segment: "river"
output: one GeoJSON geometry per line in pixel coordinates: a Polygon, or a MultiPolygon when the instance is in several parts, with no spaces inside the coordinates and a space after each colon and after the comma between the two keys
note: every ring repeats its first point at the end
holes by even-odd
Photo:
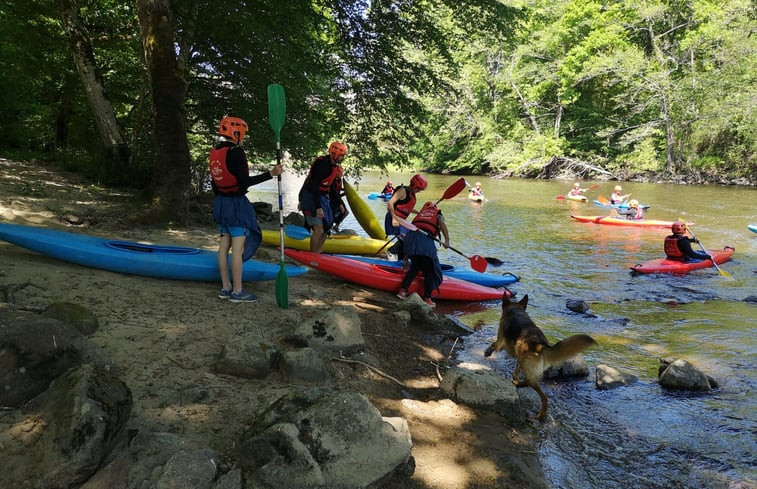
{"type": "MultiPolygon", "coordinates": [[[[592,204],[555,199],[569,190],[573,182],[466,177],[471,186],[479,180],[488,200],[481,205],[468,201],[466,190],[455,198],[440,203],[450,231],[452,246],[465,253],[499,258],[505,265],[488,268],[487,273],[513,272],[522,278],[510,288],[520,297],[528,293],[530,315],[552,341],[576,333],[589,333],[599,344],[583,353],[592,373],[585,379],[543,383],[551,404],[548,419],[540,428],[540,454],[550,486],[555,489],[680,488],[713,488],[736,489],[757,487],[757,370],[757,336],[755,332],[757,305],[743,300],[757,294],[757,235],[747,229],[747,224],[757,224],[757,189],[739,187],[637,183],[623,183],[623,193],[651,206],[646,215],[649,219],[687,220],[705,248],[732,246],[737,250],[730,261],[721,266],[732,278],[720,277],[715,269],[700,270],[684,276],[661,275],[631,276],[629,266],[662,256],[662,243],[669,230],[630,228],[575,222],[570,214],[603,215],[608,211],[592,204]],[[661,357],[684,358],[715,379],[720,386],[711,393],[672,392],[659,387],[656,374],[661,357]],[[639,380],[627,386],[607,391],[596,390],[593,366],[605,364],[637,376],[639,380]],[[587,314],[576,314],[566,308],[567,299],[583,299],[592,306],[587,314]]],[[[468,325],[483,319],[484,328],[465,339],[465,350],[459,354],[460,359],[488,364],[510,377],[513,362],[502,353],[492,360],[483,357],[483,351],[496,334],[500,303],[456,304],[439,302],[438,312],[455,314],[468,325]]],[[[427,175],[430,187],[419,195],[420,201],[437,200],[457,176],[427,175]]],[[[355,183],[361,196],[380,191],[387,177],[368,171],[355,183]]],[[[581,186],[601,185],[586,195],[608,197],[617,182],[584,181],[581,186]]],[[[298,184],[290,176],[285,209],[295,212],[298,184]]],[[[449,250],[440,249],[441,261],[468,267],[468,260],[449,250]]],[[[383,219],[385,202],[369,200],[378,218],[383,219]]],[[[395,185],[408,182],[411,174],[389,174],[395,185]]],[[[538,397],[526,388],[523,393],[532,400],[532,411],[538,407],[538,397]]],[[[342,227],[362,231],[351,215],[342,227]]]]}

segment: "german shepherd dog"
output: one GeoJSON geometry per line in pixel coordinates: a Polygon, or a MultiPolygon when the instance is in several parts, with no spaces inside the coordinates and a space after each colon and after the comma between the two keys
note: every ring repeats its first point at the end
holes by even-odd
{"type": "Polygon", "coordinates": [[[535,419],[542,421],[546,418],[548,403],[547,397],[543,391],[540,384],[543,373],[549,366],[559,364],[578,354],[584,349],[596,343],[592,337],[584,334],[577,334],[550,345],[541,329],[536,326],[526,311],[528,300],[527,294],[518,302],[512,301],[504,294],[502,304],[503,311],[499,324],[497,339],[485,350],[485,356],[489,357],[493,352],[504,350],[518,361],[513,373],[513,383],[518,387],[529,386],[537,392],[541,399],[541,408],[535,419]],[[524,373],[525,381],[519,380],[521,369],[524,373]]]}

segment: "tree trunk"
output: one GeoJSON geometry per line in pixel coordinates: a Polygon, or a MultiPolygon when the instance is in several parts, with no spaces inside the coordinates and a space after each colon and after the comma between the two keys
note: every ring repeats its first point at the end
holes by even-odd
{"type": "Polygon", "coordinates": [[[175,30],[175,19],[171,0],[137,0],[138,16],[141,29],[145,59],[150,81],[154,111],[154,122],[153,131],[156,146],[154,168],[150,188],[150,194],[152,209],[158,219],[169,219],[183,221],[187,216],[189,198],[191,194],[190,156],[186,133],[185,99],[187,88],[186,77],[178,61],[174,40],[175,30]]]}
{"type": "Polygon", "coordinates": [[[81,19],[78,0],[59,0],[62,25],[68,39],[76,68],[84,88],[94,119],[100,139],[110,159],[112,165],[111,170],[119,168],[121,164],[128,162],[129,152],[120,127],[116,119],[113,107],[105,92],[102,76],[96,63],[89,34],[81,19]]]}

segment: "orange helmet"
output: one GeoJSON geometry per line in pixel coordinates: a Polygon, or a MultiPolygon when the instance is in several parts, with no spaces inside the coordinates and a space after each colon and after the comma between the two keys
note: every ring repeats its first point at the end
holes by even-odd
{"type": "Polygon", "coordinates": [[[672,232],[675,234],[685,234],[686,230],[686,225],[684,222],[678,221],[679,222],[674,222],[671,227],[672,232]]]}
{"type": "Polygon", "coordinates": [[[633,199],[629,201],[628,206],[631,208],[638,208],[639,203],[637,200],[633,199]]]}
{"type": "Polygon", "coordinates": [[[411,189],[415,192],[421,190],[425,190],[428,184],[427,180],[420,174],[415,174],[410,180],[410,185],[411,189]]]}
{"type": "Polygon", "coordinates": [[[244,138],[248,129],[246,122],[240,118],[226,116],[221,119],[219,125],[218,134],[230,138],[239,145],[244,138]]]}
{"type": "Polygon", "coordinates": [[[328,152],[332,160],[336,161],[339,156],[345,156],[348,154],[348,150],[347,145],[339,141],[335,141],[330,144],[328,152]]]}
{"type": "Polygon", "coordinates": [[[616,185],[614,188],[614,190],[618,192],[622,191],[622,187],[620,185],[616,185]]]}

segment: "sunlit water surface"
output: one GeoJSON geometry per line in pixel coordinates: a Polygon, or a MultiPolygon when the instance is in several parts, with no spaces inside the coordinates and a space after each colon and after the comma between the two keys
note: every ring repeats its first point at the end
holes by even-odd
{"type": "MultiPolygon", "coordinates": [[[[578,223],[569,214],[602,215],[607,211],[594,205],[555,199],[569,190],[572,182],[467,177],[469,184],[480,180],[488,201],[482,204],[469,202],[466,192],[440,204],[447,221],[453,246],[465,253],[497,258],[506,264],[488,268],[487,273],[514,272],[522,280],[510,288],[520,297],[529,294],[529,314],[553,341],[578,332],[592,335],[600,344],[583,354],[590,368],[602,363],[638,376],[636,383],[609,391],[596,390],[593,367],[587,379],[544,383],[550,400],[549,420],[542,426],[540,452],[550,487],[571,489],[628,488],[757,488],[757,403],[754,392],[757,385],[755,323],[757,305],[743,300],[757,294],[757,235],[749,231],[746,224],[757,224],[757,190],[737,187],[623,183],[624,191],[651,207],[646,217],[665,220],[685,219],[706,248],[736,247],[733,259],[722,266],[734,279],[721,278],[713,268],[682,275],[631,276],[629,266],[661,256],[666,229],[645,229],[578,223]],[[656,380],[660,357],[684,358],[718,381],[720,388],[706,394],[662,390],[656,380]],[[576,314],[566,308],[567,299],[583,299],[592,305],[588,315],[576,314]]],[[[495,334],[501,306],[498,302],[474,304],[439,303],[439,312],[456,314],[469,325],[483,319],[485,328],[466,338],[461,360],[487,363],[509,377],[514,363],[503,354],[489,360],[482,353],[495,334]]],[[[429,188],[419,195],[421,200],[437,200],[457,177],[428,175],[429,188]]],[[[387,176],[368,172],[358,181],[350,180],[363,196],[380,191],[387,176]]],[[[303,178],[285,174],[285,212],[296,212],[296,195],[303,178]]],[[[442,248],[439,255],[443,262],[468,267],[468,259],[442,248]]],[[[254,187],[255,198],[275,200],[276,184],[254,187]]],[[[588,192],[588,197],[609,196],[614,183],[582,182],[584,187],[599,183],[601,188],[588,192]]],[[[384,218],[385,202],[368,199],[379,220],[384,218]]],[[[409,181],[410,174],[390,174],[395,185],[409,181]]],[[[529,390],[522,391],[536,410],[539,398],[529,390]]],[[[342,227],[362,231],[351,215],[342,227]]]]}

